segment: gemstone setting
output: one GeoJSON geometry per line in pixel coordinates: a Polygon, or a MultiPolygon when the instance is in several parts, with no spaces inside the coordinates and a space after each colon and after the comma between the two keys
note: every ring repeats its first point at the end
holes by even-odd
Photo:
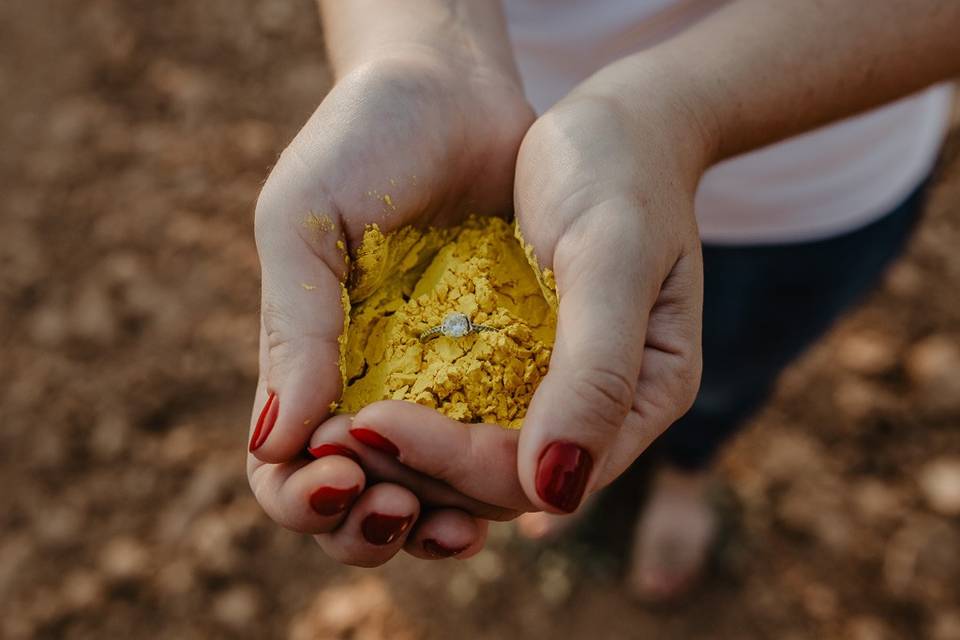
{"type": "Polygon", "coordinates": [[[441,324],[430,328],[420,334],[421,343],[440,336],[458,339],[471,334],[489,331],[498,331],[494,327],[487,325],[473,323],[469,317],[465,314],[457,312],[453,312],[446,315],[441,324]]]}
{"type": "Polygon", "coordinates": [[[460,338],[465,336],[472,332],[472,324],[469,318],[465,314],[453,312],[447,315],[444,319],[440,327],[440,333],[447,337],[460,338]]]}

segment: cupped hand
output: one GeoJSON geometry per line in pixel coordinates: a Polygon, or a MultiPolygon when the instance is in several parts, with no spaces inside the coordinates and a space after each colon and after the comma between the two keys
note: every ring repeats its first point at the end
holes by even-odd
{"type": "Polygon", "coordinates": [[[597,79],[571,94],[532,125],[523,142],[517,165],[516,206],[520,229],[541,263],[554,271],[559,300],[557,335],[549,370],[532,399],[518,444],[518,473],[525,493],[537,507],[554,512],[574,512],[585,495],[615,480],[669,425],[687,411],[696,396],[701,368],[702,264],[698,231],[693,212],[694,193],[703,167],[697,128],[684,119],[679,105],[624,103],[599,89],[604,84],[597,79]]]}
{"type": "MultiPolygon", "coordinates": [[[[517,164],[515,200],[518,223],[542,266],[553,270],[559,299],[557,335],[548,372],[535,393],[520,432],[485,424],[461,424],[415,404],[392,401],[373,403],[358,412],[353,424],[388,441],[389,456],[380,455],[378,473],[399,478],[394,459],[482,502],[516,511],[545,510],[561,514],[576,510],[585,495],[611,483],[693,402],[699,382],[701,358],[702,262],[692,200],[708,153],[696,123],[685,120],[678,105],[625,105],[588,86],[578,90],[536,121],[524,138],[517,164]]],[[[314,436],[316,442],[352,442],[345,430],[323,425],[314,436]]]]}
{"type": "MultiPolygon", "coordinates": [[[[374,484],[356,461],[342,451],[312,460],[305,453],[311,434],[325,421],[334,427],[347,417],[328,418],[342,386],[339,359],[344,317],[341,295],[348,272],[347,252],[359,243],[367,226],[376,223],[385,233],[405,225],[448,225],[471,213],[490,215],[510,212],[516,152],[533,115],[514,80],[479,68],[459,69],[423,53],[394,51],[388,60],[364,63],[340,79],[279,159],[257,201],[255,232],[262,270],[260,373],[252,416],[248,476],[257,499],[272,518],[292,530],[314,534],[330,555],[345,562],[369,566],[385,561],[405,545],[413,554],[433,558],[455,549],[465,556],[481,546],[486,527],[458,507],[432,508],[407,487],[388,482],[374,484]]],[[[439,501],[485,513],[482,504],[452,495],[439,501]]]]}

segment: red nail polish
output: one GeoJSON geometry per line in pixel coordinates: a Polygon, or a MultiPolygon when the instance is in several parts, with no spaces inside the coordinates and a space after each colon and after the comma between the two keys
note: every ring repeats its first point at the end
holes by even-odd
{"type": "Polygon", "coordinates": [[[373,430],[365,428],[354,428],[349,431],[351,435],[359,441],[364,444],[394,457],[399,457],[399,450],[396,445],[386,438],[373,430]]]}
{"type": "Polygon", "coordinates": [[[361,527],[364,538],[371,544],[381,546],[393,542],[407,530],[412,522],[414,516],[396,516],[374,513],[370,513],[363,521],[361,527]]]}
{"type": "Polygon", "coordinates": [[[427,539],[423,541],[422,545],[425,551],[430,555],[436,558],[447,558],[455,556],[465,550],[469,545],[457,548],[453,548],[443,545],[434,539],[427,539]]]}
{"type": "Polygon", "coordinates": [[[260,448],[266,441],[275,424],[279,409],[279,402],[276,393],[271,392],[259,416],[249,444],[249,451],[252,452],[260,448]]]}
{"type": "Polygon", "coordinates": [[[361,459],[357,453],[349,448],[343,445],[335,443],[325,443],[314,447],[308,448],[308,453],[313,457],[317,459],[332,455],[337,455],[349,458],[359,464],[361,463],[361,459]]]}
{"type": "Polygon", "coordinates": [[[542,453],[539,462],[535,483],[536,490],[541,499],[560,510],[569,513],[575,511],[582,499],[593,464],[592,457],[586,450],[570,442],[558,441],[550,444],[542,453]]]}
{"type": "Polygon", "coordinates": [[[353,502],[359,492],[359,487],[356,486],[346,489],[331,487],[319,487],[310,494],[309,501],[312,508],[321,515],[326,516],[330,516],[338,514],[347,509],[353,502]]]}

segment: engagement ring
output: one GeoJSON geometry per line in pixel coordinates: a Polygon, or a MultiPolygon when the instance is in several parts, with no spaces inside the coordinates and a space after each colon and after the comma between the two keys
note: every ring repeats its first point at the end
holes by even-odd
{"type": "Polygon", "coordinates": [[[468,316],[461,313],[456,312],[448,314],[440,325],[431,328],[423,332],[420,336],[420,341],[425,341],[438,336],[443,336],[453,338],[460,338],[472,333],[478,333],[484,331],[496,331],[496,328],[485,325],[472,323],[468,316]]]}

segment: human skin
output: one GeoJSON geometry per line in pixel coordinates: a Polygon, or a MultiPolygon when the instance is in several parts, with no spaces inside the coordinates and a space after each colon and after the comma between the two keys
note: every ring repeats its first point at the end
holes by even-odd
{"type": "MultiPolygon", "coordinates": [[[[376,222],[385,233],[407,224],[453,224],[469,213],[507,215],[511,211],[515,159],[522,137],[533,119],[510,56],[502,17],[496,3],[423,1],[386,3],[352,0],[323,6],[336,84],[279,159],[257,202],[255,230],[262,267],[260,375],[252,420],[248,476],[256,497],[272,519],[293,530],[313,534],[329,556],[363,566],[379,564],[405,546],[412,554],[430,558],[458,549],[463,557],[478,549],[486,526],[466,513],[501,519],[509,517],[507,509],[482,504],[406,468],[350,436],[344,448],[320,447],[320,458],[311,462],[304,454],[307,442],[341,392],[338,338],[344,329],[340,287],[348,272],[342,247],[357,247],[367,225],[376,222]],[[379,531],[392,529],[398,535],[369,540],[379,521],[379,531]],[[396,482],[384,482],[392,469],[396,482]]],[[[327,420],[327,429],[350,426],[347,415],[327,420]]],[[[506,481],[516,484],[514,471],[506,481]]]]}
{"type": "Polygon", "coordinates": [[[594,461],[582,493],[569,497],[570,505],[619,476],[693,401],[700,364],[701,267],[693,208],[696,185],[707,168],[719,161],[898,98],[960,72],[960,2],[881,0],[864,5],[844,1],[741,0],[729,4],[686,32],[656,48],[626,58],[596,73],[535,123],[524,139],[517,165],[516,212],[525,236],[542,260],[554,268],[561,298],[557,342],[548,373],[531,403],[518,448],[518,477],[535,506],[555,512],[569,510],[538,491],[538,461],[551,442],[568,441],[580,446],[594,461]]]}
{"type": "MultiPolygon", "coordinates": [[[[960,72],[960,42],[953,36],[960,23],[960,3],[944,0],[875,0],[867,13],[861,4],[839,0],[799,3],[786,0],[736,0],[674,39],[600,70],[539,119],[526,134],[516,162],[514,205],[521,228],[542,264],[554,270],[560,296],[558,334],[550,370],[533,399],[520,435],[481,425],[463,426],[415,404],[374,403],[358,413],[354,422],[387,438],[399,449],[401,462],[483,503],[518,510],[574,511],[584,496],[610,483],[692,403],[698,379],[702,266],[692,201],[702,172],[716,162],[908,94],[960,72]]],[[[321,425],[311,442],[350,438],[335,418],[321,425]]],[[[279,463],[293,448],[267,452],[265,460],[279,463]]],[[[274,257],[260,248],[265,267],[274,257]]],[[[267,397],[262,382],[257,407],[267,397]]]]}

